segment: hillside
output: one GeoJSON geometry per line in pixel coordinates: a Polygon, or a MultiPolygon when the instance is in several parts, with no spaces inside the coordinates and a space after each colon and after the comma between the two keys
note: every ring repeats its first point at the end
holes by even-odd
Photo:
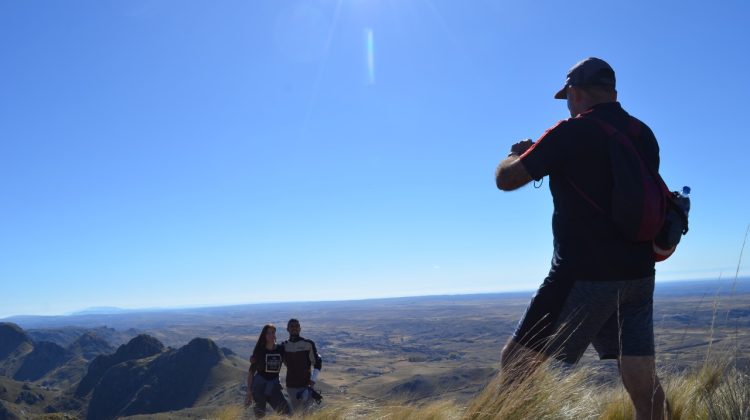
{"type": "Polygon", "coordinates": [[[2,322],[0,325],[0,376],[12,377],[21,366],[25,355],[31,352],[33,348],[33,343],[29,336],[17,324],[2,322]]]}
{"type": "Polygon", "coordinates": [[[9,323],[0,323],[0,376],[8,377],[21,381],[38,381],[47,387],[66,388],[80,380],[85,372],[88,361],[95,356],[112,350],[111,345],[90,331],[84,332],[68,344],[58,339],[68,333],[63,331],[40,334],[26,331],[17,325],[9,323]],[[41,338],[52,338],[58,340],[52,341],[46,341],[41,338]]]}
{"type": "Polygon", "coordinates": [[[23,346],[31,344],[31,339],[18,325],[6,322],[0,322],[0,359],[4,359],[14,353],[19,351],[23,346]]]}
{"type": "Polygon", "coordinates": [[[121,363],[138,360],[161,353],[164,349],[163,344],[155,338],[142,334],[134,338],[127,343],[119,347],[114,354],[101,355],[96,357],[90,364],[85,375],[74,392],[77,397],[84,397],[90,393],[110,368],[121,363]]]}
{"type": "Polygon", "coordinates": [[[13,376],[14,379],[21,381],[35,381],[43,377],[55,369],[63,365],[68,361],[74,357],[73,353],[54,343],[42,341],[33,344],[33,350],[25,356],[22,363],[13,376]]]}
{"type": "MultiPolygon", "coordinates": [[[[210,339],[196,338],[178,349],[167,348],[156,338],[144,334],[138,335],[112,352],[111,346],[91,331],[85,331],[66,348],[56,343],[45,341],[34,342],[25,331],[16,325],[7,323],[0,326],[5,357],[0,361],[8,373],[0,376],[0,419],[26,418],[51,413],[67,413],[75,417],[85,417],[99,420],[146,413],[168,412],[189,408],[195,405],[213,407],[202,411],[209,412],[219,406],[234,402],[241,393],[247,363],[238,358],[230,349],[220,348],[210,339]],[[88,365],[83,356],[92,356],[108,349],[111,354],[98,354],[88,365]]],[[[45,336],[55,336],[54,331],[48,331],[45,336]]]]}
{"type": "MultiPolygon", "coordinates": [[[[133,330],[126,313],[118,315],[122,330],[109,327],[62,327],[61,331],[39,325],[32,332],[11,328],[24,350],[11,357],[16,370],[42,338],[50,338],[75,356],[41,378],[25,385],[49,393],[43,403],[15,403],[16,395],[0,399],[6,407],[41,414],[46,410],[84,416],[92,401],[107,415],[129,414],[151,418],[205,418],[242,402],[248,357],[261,326],[269,321],[282,326],[291,314],[302,319],[303,336],[314,339],[323,358],[323,370],[317,388],[323,393],[328,409],[373,413],[385,406],[422,407],[441,402],[448,411],[462,413],[491,384],[499,362],[499,351],[528,303],[527,294],[452,296],[390,299],[356,302],[302,303],[291,308],[285,303],[168,312],[163,314],[132,314],[139,329],[149,334],[120,339],[133,330]],[[198,359],[219,359],[201,377],[180,380],[179,371],[165,366],[182,363],[175,353],[192,342],[195,337],[204,337],[214,343],[196,352],[196,366],[204,366],[198,359]],[[118,337],[120,346],[87,362],[83,351],[85,347],[114,346],[118,344],[101,338],[100,331],[108,337],[118,337]],[[162,382],[173,383],[190,382],[191,386],[179,388],[180,398],[168,396],[170,387],[160,387],[162,382]],[[135,414],[135,412],[170,409],[160,414],[135,414]],[[140,395],[153,400],[163,399],[166,404],[141,400],[140,395]],[[113,388],[121,389],[122,398],[114,398],[113,388]]],[[[750,352],[750,315],[744,309],[750,306],[750,293],[739,283],[733,294],[731,282],[658,286],[654,311],[658,364],[666,377],[678,379],[703,366],[708,355],[729,359],[737,372],[747,372],[750,352]]],[[[619,388],[616,362],[600,362],[588,351],[580,367],[597,371],[576,388],[598,398],[619,388]]],[[[287,337],[282,327],[278,334],[279,342],[287,337]]]]}
{"type": "Polygon", "coordinates": [[[112,353],[115,350],[109,342],[102,338],[96,333],[89,331],[82,334],[68,346],[68,350],[74,354],[88,361],[92,360],[96,357],[100,355],[112,353]]]}
{"type": "Polygon", "coordinates": [[[112,346],[118,346],[127,342],[140,332],[132,329],[124,330],[119,330],[105,326],[101,326],[101,323],[96,326],[91,328],[71,326],[63,326],[51,328],[34,328],[23,322],[18,325],[23,325],[28,336],[34,341],[50,341],[67,348],[73,346],[75,342],[87,335],[107,343],[111,350],[99,354],[109,353],[113,350],[112,346]]]}
{"type": "Polygon", "coordinates": [[[238,371],[229,369],[227,364],[219,365],[226,357],[213,341],[202,338],[196,338],[186,345],[177,350],[169,350],[151,357],[120,363],[109,368],[94,388],[87,414],[89,419],[106,419],[124,416],[164,412],[183,409],[192,406],[201,398],[205,401],[218,398],[226,391],[222,388],[238,371]]]}
{"type": "MultiPolygon", "coordinates": [[[[55,404],[59,403],[58,399],[59,393],[40,386],[17,381],[6,377],[0,377],[0,419],[6,418],[11,419],[17,418],[19,419],[28,418],[31,413],[39,414],[49,411],[61,411],[51,407],[55,404]]],[[[65,411],[74,411],[77,407],[68,405],[65,411]]]]}

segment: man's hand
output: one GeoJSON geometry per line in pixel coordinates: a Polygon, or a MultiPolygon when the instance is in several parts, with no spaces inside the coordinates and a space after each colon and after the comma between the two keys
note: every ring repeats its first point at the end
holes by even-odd
{"type": "Polygon", "coordinates": [[[308,386],[311,387],[313,387],[314,386],[316,382],[312,380],[309,380],[308,386]]]}
{"type": "Polygon", "coordinates": [[[253,401],[252,391],[250,390],[249,389],[246,395],[245,401],[244,403],[245,407],[250,407],[248,406],[252,405],[253,401]]]}
{"type": "Polygon", "coordinates": [[[509,154],[498,166],[495,173],[496,184],[499,189],[506,191],[514,190],[526,184],[531,181],[531,177],[526,170],[519,158],[526,151],[535,143],[530,139],[526,139],[516,143],[511,146],[511,150],[509,154]]]}
{"type": "Polygon", "coordinates": [[[531,139],[526,139],[516,143],[511,146],[510,153],[509,155],[513,155],[520,156],[530,148],[534,143],[531,139]]]}

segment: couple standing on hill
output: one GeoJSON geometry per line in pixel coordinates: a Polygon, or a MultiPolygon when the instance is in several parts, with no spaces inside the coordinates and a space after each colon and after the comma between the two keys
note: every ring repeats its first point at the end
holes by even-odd
{"type": "Polygon", "coordinates": [[[290,338],[279,345],[276,344],[276,326],[268,324],[263,327],[250,359],[250,366],[247,381],[247,395],[244,405],[248,406],[255,402],[254,411],[256,418],[264,416],[266,411],[266,403],[270,404],[277,413],[288,414],[309,408],[312,401],[312,388],[322,367],[322,360],[313,341],[300,337],[301,325],[297,319],[292,318],[288,321],[287,328],[290,338]],[[282,364],[287,366],[286,383],[289,400],[283,395],[279,374],[282,364]]]}

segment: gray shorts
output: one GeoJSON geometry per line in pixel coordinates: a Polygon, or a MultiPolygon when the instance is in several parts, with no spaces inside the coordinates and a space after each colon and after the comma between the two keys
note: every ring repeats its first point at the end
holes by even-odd
{"type": "Polygon", "coordinates": [[[549,279],[542,285],[530,304],[513,337],[514,341],[568,363],[576,363],[584,353],[589,344],[593,344],[601,359],[613,359],[621,355],[630,356],[654,356],[653,306],[654,276],[642,279],[621,281],[578,281],[547,284],[549,279]]]}

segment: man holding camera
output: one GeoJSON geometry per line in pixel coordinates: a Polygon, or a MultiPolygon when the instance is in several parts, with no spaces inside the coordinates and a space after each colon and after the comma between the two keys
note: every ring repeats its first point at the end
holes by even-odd
{"type": "Polygon", "coordinates": [[[288,321],[287,330],[291,338],[282,343],[284,351],[284,362],[287,368],[286,385],[293,412],[308,409],[312,403],[312,399],[316,399],[321,397],[312,394],[315,392],[312,388],[322,367],[322,359],[318,353],[314,341],[300,337],[301,327],[299,320],[293,318],[288,321]]]}
{"type": "Polygon", "coordinates": [[[503,373],[510,384],[527,376],[550,356],[572,365],[578,361],[590,343],[602,359],[618,359],[622,380],[634,405],[637,419],[661,419],[668,415],[664,393],[655,372],[653,321],[654,260],[651,242],[638,242],[627,239],[615,226],[612,220],[613,166],[608,144],[612,140],[604,127],[610,127],[628,137],[646,164],[659,171],[659,147],[651,129],[625,112],[618,101],[613,68],[601,59],[591,57],[577,63],[568,73],[564,87],[553,97],[566,100],[571,117],[550,128],[535,143],[528,139],[514,144],[496,170],[496,185],[500,190],[511,191],[547,175],[554,206],[553,220],[554,252],[549,274],[532,299],[515,332],[502,351],[503,373]]]}

